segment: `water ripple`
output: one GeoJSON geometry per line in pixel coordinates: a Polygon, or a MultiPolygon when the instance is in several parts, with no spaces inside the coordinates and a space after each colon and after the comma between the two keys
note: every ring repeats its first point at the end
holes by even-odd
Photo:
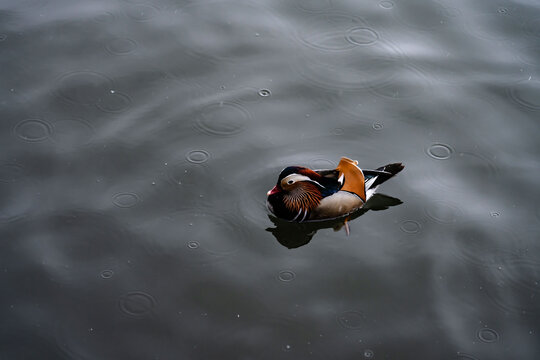
{"type": "Polygon", "coordinates": [[[540,262],[524,257],[519,254],[504,253],[498,260],[498,262],[488,268],[489,272],[487,275],[490,282],[485,285],[485,291],[489,298],[495,305],[503,310],[526,315],[540,313],[540,304],[537,300],[537,296],[540,295],[540,262]]]}
{"type": "Polygon", "coordinates": [[[258,94],[262,97],[267,97],[271,95],[271,94],[270,90],[266,89],[262,89],[258,91],[258,94]]]}
{"type": "Polygon", "coordinates": [[[429,218],[441,224],[451,224],[455,223],[459,220],[462,215],[462,212],[458,205],[450,202],[444,201],[435,201],[428,205],[425,210],[426,213],[429,218]]]}
{"type": "Polygon", "coordinates": [[[522,62],[525,64],[530,65],[536,67],[540,66],[540,65],[537,60],[539,58],[540,54],[540,46],[531,46],[521,49],[520,50],[520,51],[516,53],[516,57],[522,62]]]}
{"type": "Polygon", "coordinates": [[[336,162],[326,158],[327,157],[315,157],[315,158],[308,160],[307,165],[309,168],[314,169],[335,169],[337,165],[336,162]]]}
{"type": "Polygon", "coordinates": [[[109,279],[113,277],[114,273],[114,271],[109,269],[105,269],[107,270],[103,270],[100,274],[101,278],[105,279],[109,279]]]}
{"type": "Polygon", "coordinates": [[[116,38],[111,40],[106,44],[106,48],[111,54],[118,55],[127,55],[131,53],[135,50],[137,46],[137,42],[131,39],[127,38],[116,38]]]}
{"type": "Polygon", "coordinates": [[[377,32],[369,27],[363,19],[348,14],[338,13],[330,13],[313,18],[305,27],[305,29],[299,35],[302,42],[307,45],[316,49],[336,51],[341,51],[350,49],[360,45],[369,45],[373,44],[378,40],[378,36],[377,32]]]}
{"type": "Polygon", "coordinates": [[[386,98],[395,99],[408,99],[414,97],[419,97],[425,94],[430,87],[429,76],[419,69],[411,66],[404,66],[394,76],[383,83],[372,87],[371,89],[375,94],[386,98]]]}
{"type": "Polygon", "coordinates": [[[492,229],[485,229],[479,228],[477,224],[464,224],[457,229],[453,235],[453,252],[456,257],[465,262],[480,267],[493,266],[497,263],[497,259],[503,254],[514,250],[519,242],[514,232],[500,228],[492,229]]]}
{"type": "Polygon", "coordinates": [[[199,164],[207,162],[210,157],[210,153],[205,150],[199,149],[201,150],[192,150],[187,153],[186,156],[187,161],[194,164],[199,164]]]}
{"type": "Polygon", "coordinates": [[[499,340],[499,335],[495,330],[488,328],[483,328],[479,330],[478,329],[477,336],[482,342],[490,343],[495,342],[499,340]]]}
{"type": "Polygon", "coordinates": [[[201,109],[197,116],[195,123],[195,128],[200,131],[209,135],[228,136],[235,135],[243,131],[252,118],[248,110],[242,106],[238,104],[230,102],[220,102],[222,103],[208,105],[201,109]]]}
{"type": "Polygon", "coordinates": [[[364,45],[371,45],[378,41],[379,37],[378,33],[374,30],[366,27],[356,27],[347,31],[347,35],[346,36],[348,41],[354,44],[363,46],[364,45]]]}
{"type": "Polygon", "coordinates": [[[57,81],[57,88],[56,92],[60,97],[69,102],[86,105],[92,105],[97,103],[100,99],[108,94],[113,87],[113,81],[105,75],[94,71],[76,71],[63,74],[57,81]]]}
{"type": "Polygon", "coordinates": [[[392,9],[395,5],[392,1],[388,1],[384,0],[386,1],[381,1],[379,4],[380,7],[384,9],[392,9]]]}
{"type": "Polygon", "coordinates": [[[132,103],[132,100],[130,96],[121,92],[113,90],[105,93],[100,97],[95,106],[102,111],[108,113],[120,113],[130,108],[132,103]]]}
{"type": "Polygon", "coordinates": [[[426,154],[432,158],[438,160],[444,160],[449,159],[454,151],[452,147],[446,144],[442,143],[435,143],[426,148],[426,154]]]}
{"type": "Polygon", "coordinates": [[[296,275],[293,271],[289,270],[281,270],[278,275],[278,279],[283,282],[289,282],[295,279],[296,275]]]}
{"type": "Polygon", "coordinates": [[[433,153],[429,156],[436,159],[446,161],[438,166],[433,166],[429,172],[425,174],[424,180],[429,183],[429,186],[447,191],[451,190],[454,193],[466,193],[470,190],[471,182],[467,187],[463,182],[462,174],[475,174],[474,180],[474,184],[481,188],[487,185],[486,180],[490,183],[495,183],[499,173],[499,169],[494,160],[480,153],[466,152],[460,152],[456,154],[452,148],[446,148],[445,146],[439,147],[439,144],[435,144],[437,148],[426,151],[427,154],[433,153]]]}
{"type": "Polygon", "coordinates": [[[374,358],[375,354],[373,350],[369,349],[365,349],[363,353],[364,357],[364,358],[369,359],[370,359],[374,358]]]}
{"type": "Polygon", "coordinates": [[[384,127],[385,126],[381,123],[380,123],[377,122],[372,124],[372,128],[377,131],[379,131],[383,129],[384,127]]]}
{"type": "Polygon", "coordinates": [[[190,249],[198,249],[200,246],[199,242],[195,241],[188,241],[187,246],[190,249]]]}
{"type": "Polygon", "coordinates": [[[511,99],[519,105],[529,110],[537,111],[540,110],[540,80],[528,80],[522,81],[517,84],[512,86],[508,89],[508,93],[511,99]]]}
{"type": "Polygon", "coordinates": [[[16,124],[13,130],[14,134],[18,137],[24,141],[29,142],[39,142],[47,140],[50,137],[52,130],[50,123],[44,120],[40,119],[25,119],[16,124]]]}
{"type": "Polygon", "coordinates": [[[144,317],[153,312],[153,310],[156,304],[156,301],[153,296],[145,292],[139,291],[130,292],[122,296],[119,301],[119,307],[122,312],[127,315],[132,317],[139,318],[144,317]]]}
{"type": "Polygon", "coordinates": [[[421,224],[417,221],[413,220],[406,220],[402,222],[401,221],[400,230],[408,234],[416,234],[420,232],[422,228],[421,224]]]}
{"type": "Polygon", "coordinates": [[[135,193],[129,192],[121,192],[123,193],[118,193],[114,195],[113,194],[112,200],[113,204],[121,208],[129,208],[135,206],[140,200],[139,196],[135,193]]]}

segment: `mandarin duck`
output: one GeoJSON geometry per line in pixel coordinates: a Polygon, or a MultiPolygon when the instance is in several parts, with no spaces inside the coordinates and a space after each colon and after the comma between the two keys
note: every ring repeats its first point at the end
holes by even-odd
{"type": "Polygon", "coordinates": [[[342,157],[336,169],[322,170],[312,170],[308,168],[299,166],[291,166],[283,169],[278,178],[277,184],[267,192],[267,206],[270,212],[278,218],[293,222],[307,222],[327,220],[344,217],[363,207],[366,202],[371,198],[379,185],[391,178],[405,168],[401,163],[394,163],[383,166],[375,170],[364,170],[359,168],[357,161],[342,157]]]}
{"type": "Polygon", "coordinates": [[[348,222],[361,216],[370,210],[377,211],[385,210],[391,207],[402,204],[402,200],[378,193],[375,193],[365,205],[344,218],[331,219],[323,221],[309,221],[301,223],[292,222],[280,219],[270,214],[268,216],[275,227],[265,229],[272,234],[280,244],[290,249],[297,248],[308,244],[320,229],[332,229],[337,232],[344,227],[348,236],[350,231],[348,222]]]}

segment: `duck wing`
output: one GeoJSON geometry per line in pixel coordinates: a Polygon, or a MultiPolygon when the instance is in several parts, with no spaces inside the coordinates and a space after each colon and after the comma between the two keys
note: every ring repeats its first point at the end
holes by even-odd
{"type": "MultiPolygon", "coordinates": [[[[378,168],[374,170],[368,169],[361,169],[357,166],[358,162],[345,157],[342,157],[336,169],[329,169],[313,170],[320,176],[319,181],[326,189],[322,189],[323,197],[327,197],[339,191],[347,191],[357,195],[365,202],[368,196],[367,195],[368,190],[374,190],[381,184],[394,176],[401,171],[405,167],[400,163],[393,163],[378,168]]],[[[373,191],[369,191],[371,196],[373,191]]]]}
{"type": "Polygon", "coordinates": [[[332,195],[340,190],[341,190],[343,184],[339,181],[339,171],[336,169],[320,169],[318,170],[314,170],[319,176],[318,181],[325,187],[321,190],[323,197],[326,197],[332,195]]]}
{"type": "Polygon", "coordinates": [[[357,166],[358,162],[345,157],[342,157],[338,165],[336,170],[338,170],[340,174],[339,180],[343,181],[342,191],[346,191],[355,194],[361,198],[364,203],[366,200],[366,187],[364,174],[361,169],[357,166]]]}

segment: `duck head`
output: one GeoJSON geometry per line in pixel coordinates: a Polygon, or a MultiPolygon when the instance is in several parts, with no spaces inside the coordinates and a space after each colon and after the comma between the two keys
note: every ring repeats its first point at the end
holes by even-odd
{"type": "Polygon", "coordinates": [[[321,183],[321,176],[312,170],[304,167],[294,166],[285,168],[280,174],[277,183],[272,189],[267,192],[267,205],[270,211],[277,217],[291,221],[302,221],[308,219],[310,212],[318,206],[323,196],[323,192],[325,188],[321,183]]]}

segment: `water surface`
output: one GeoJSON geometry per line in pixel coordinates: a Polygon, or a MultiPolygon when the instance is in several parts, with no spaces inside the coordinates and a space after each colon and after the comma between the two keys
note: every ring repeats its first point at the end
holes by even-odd
{"type": "Polygon", "coordinates": [[[104,1],[24,0],[0,2],[0,259],[0,315],[0,359],[308,359],[537,359],[540,355],[540,284],[539,208],[540,6],[534,1],[349,1],[345,0],[219,1],[131,0],[104,1]],[[265,195],[286,165],[332,168],[342,155],[358,160],[362,167],[373,168],[392,162],[404,162],[406,169],[385,185],[372,207],[351,222],[351,236],[331,227],[277,227],[266,214],[265,195]]]}

